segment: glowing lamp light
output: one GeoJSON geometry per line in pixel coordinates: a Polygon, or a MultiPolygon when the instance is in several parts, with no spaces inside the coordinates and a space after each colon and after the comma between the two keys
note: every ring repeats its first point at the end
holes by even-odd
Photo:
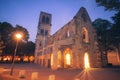
{"type": "Polygon", "coordinates": [[[16,34],[16,38],[21,39],[22,37],[22,35],[20,34],[16,34]]]}
{"type": "Polygon", "coordinates": [[[29,60],[28,56],[24,56],[23,60],[24,62],[28,62],[29,60]]]}
{"type": "Polygon", "coordinates": [[[18,33],[14,36],[18,39],[17,40],[16,47],[15,47],[13,60],[12,63],[12,65],[10,73],[11,77],[13,74],[14,64],[15,58],[17,51],[18,43],[19,41],[18,40],[22,38],[22,35],[18,33]]]}
{"type": "Polygon", "coordinates": [[[34,59],[34,56],[30,56],[29,59],[31,63],[34,59]]]}
{"type": "Polygon", "coordinates": [[[89,57],[87,53],[85,53],[84,58],[84,63],[85,69],[86,69],[90,68],[89,57]]]}

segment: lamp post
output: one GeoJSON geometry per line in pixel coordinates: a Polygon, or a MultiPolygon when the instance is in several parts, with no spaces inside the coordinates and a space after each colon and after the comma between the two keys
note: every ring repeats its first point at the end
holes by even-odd
{"type": "Polygon", "coordinates": [[[14,63],[17,50],[19,38],[20,40],[22,37],[22,35],[18,33],[15,35],[15,36],[17,40],[16,45],[14,52],[12,63],[10,74],[12,76],[13,75],[14,63]]]}

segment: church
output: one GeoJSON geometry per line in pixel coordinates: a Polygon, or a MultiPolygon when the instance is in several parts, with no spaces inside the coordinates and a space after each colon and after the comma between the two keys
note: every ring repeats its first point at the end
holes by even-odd
{"type": "Polygon", "coordinates": [[[57,32],[52,35],[50,34],[52,25],[51,23],[52,19],[52,14],[47,13],[45,12],[41,12],[40,15],[37,30],[36,40],[35,57],[34,63],[39,64],[42,66],[49,67],[54,70],[62,68],[70,68],[74,69],[79,68],[85,68],[86,64],[89,67],[95,68],[102,67],[102,64],[101,55],[97,46],[98,45],[96,39],[97,41],[97,35],[95,29],[93,28],[91,20],[85,8],[83,7],[81,7],[79,11],[77,13],[73,18],[72,20],[67,23],[62,27],[57,32]]]}

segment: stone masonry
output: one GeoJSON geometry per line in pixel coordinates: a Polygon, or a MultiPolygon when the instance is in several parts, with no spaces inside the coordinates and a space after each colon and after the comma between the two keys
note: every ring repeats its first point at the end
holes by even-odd
{"type": "Polygon", "coordinates": [[[84,54],[87,53],[89,57],[89,62],[91,67],[101,67],[102,65],[101,60],[101,56],[98,49],[96,39],[96,32],[93,27],[89,16],[85,8],[83,7],[81,7],[79,11],[77,13],[73,18],[73,19],[66,24],[60,29],[57,32],[52,35],[50,35],[51,28],[52,24],[51,26],[52,15],[48,13],[44,12],[42,12],[41,11],[38,25],[38,29],[36,37],[36,41],[35,58],[35,63],[39,64],[46,67],[51,67],[52,69],[67,68],[84,68],[84,54]]]}

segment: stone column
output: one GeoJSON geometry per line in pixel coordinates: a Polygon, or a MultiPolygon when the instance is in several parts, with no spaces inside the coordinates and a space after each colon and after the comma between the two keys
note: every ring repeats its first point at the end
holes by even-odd
{"type": "Polygon", "coordinates": [[[75,42],[73,46],[73,55],[74,55],[73,59],[75,62],[74,66],[75,68],[79,68],[79,49],[78,51],[79,47],[79,40],[77,39],[79,39],[77,35],[75,37],[75,42]]]}
{"type": "Polygon", "coordinates": [[[58,48],[56,43],[54,43],[53,50],[53,54],[52,52],[53,56],[53,60],[52,58],[53,62],[52,60],[53,65],[51,65],[51,68],[54,70],[58,69],[57,68],[57,61],[58,63],[57,58],[57,54],[58,48]]]}

